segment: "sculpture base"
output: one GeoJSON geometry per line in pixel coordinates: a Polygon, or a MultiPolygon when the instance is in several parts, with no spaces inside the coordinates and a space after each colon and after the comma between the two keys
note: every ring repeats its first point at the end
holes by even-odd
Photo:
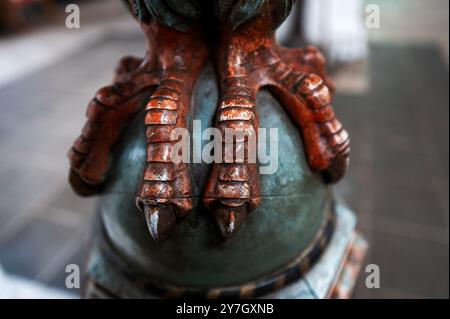
{"type": "Polygon", "coordinates": [[[342,204],[336,204],[336,226],[334,234],[326,250],[320,259],[302,279],[275,292],[265,296],[265,298],[286,299],[319,299],[334,298],[345,299],[350,298],[353,288],[364,258],[368,246],[366,240],[359,234],[355,230],[356,222],[356,218],[355,214],[342,204]]]}
{"type": "MultiPolygon", "coordinates": [[[[353,288],[364,258],[368,243],[355,231],[356,221],[356,215],[340,202],[335,205],[336,222],[334,233],[326,249],[315,265],[299,280],[264,296],[262,298],[291,299],[349,298],[353,288]]],[[[85,276],[85,282],[83,290],[83,297],[90,298],[160,298],[161,296],[146,291],[135,282],[130,280],[105,256],[100,247],[103,238],[94,237],[91,243],[86,263],[85,276]]],[[[96,231],[95,234],[103,234],[103,231],[96,231]]]]}

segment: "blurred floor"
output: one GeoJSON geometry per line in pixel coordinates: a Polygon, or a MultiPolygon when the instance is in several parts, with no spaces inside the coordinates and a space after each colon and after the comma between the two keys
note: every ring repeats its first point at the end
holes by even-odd
{"type": "Polygon", "coordinates": [[[370,244],[367,262],[378,264],[381,270],[381,289],[368,290],[361,283],[355,294],[360,297],[448,297],[448,237],[448,214],[449,210],[448,193],[449,120],[448,98],[448,71],[436,47],[375,45],[371,47],[371,56],[369,60],[370,88],[368,93],[360,96],[337,94],[335,102],[337,113],[345,124],[352,139],[352,154],[350,170],[343,181],[336,187],[358,213],[360,227],[370,244]]]}
{"type": "MultiPolygon", "coordinates": [[[[348,175],[336,188],[359,215],[359,226],[371,244],[366,262],[379,264],[381,271],[381,289],[369,290],[363,286],[364,278],[360,278],[354,297],[368,298],[373,297],[448,297],[448,175],[448,42],[439,35],[448,31],[448,5],[445,31],[434,13],[440,13],[441,1],[430,1],[429,11],[424,10],[420,0],[406,0],[393,3],[379,0],[382,11],[381,29],[372,34],[371,58],[361,67],[348,67],[339,77],[335,109],[352,136],[352,163],[348,175]],[[410,19],[431,22],[420,25],[409,23],[410,19]],[[365,81],[364,85],[355,84],[355,78],[365,81]],[[401,12],[400,18],[391,12],[401,12]]],[[[72,193],[66,181],[68,165],[65,153],[83,126],[85,106],[97,88],[109,83],[114,65],[122,55],[143,55],[144,42],[133,22],[116,2],[101,1],[93,4],[83,4],[80,9],[90,12],[88,17],[83,17],[81,31],[56,30],[45,46],[39,39],[46,34],[38,33],[29,36],[26,44],[30,51],[38,50],[45,58],[30,62],[26,57],[12,61],[15,51],[18,57],[24,47],[10,40],[6,45],[0,39],[0,61],[4,61],[2,48],[7,46],[12,72],[0,82],[0,184],[0,262],[8,272],[41,281],[57,287],[64,287],[66,265],[70,263],[81,264],[84,237],[89,231],[95,207],[95,199],[79,198],[72,193]],[[95,21],[106,4],[114,17],[113,21],[95,21]],[[56,52],[50,47],[51,41],[57,41],[56,52]]]]}

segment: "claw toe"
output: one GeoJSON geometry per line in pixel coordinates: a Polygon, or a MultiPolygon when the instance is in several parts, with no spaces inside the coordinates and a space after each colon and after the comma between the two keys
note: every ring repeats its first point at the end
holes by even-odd
{"type": "Polygon", "coordinates": [[[73,189],[78,195],[83,196],[91,196],[95,195],[99,193],[101,189],[101,185],[95,185],[87,183],[80,177],[78,173],[75,172],[75,170],[71,169],[69,173],[69,182],[73,189]]]}
{"type": "Polygon", "coordinates": [[[338,181],[343,177],[349,164],[349,159],[348,155],[344,155],[346,156],[339,156],[334,159],[333,160],[327,170],[321,172],[321,175],[324,182],[328,184],[337,182],[338,181]]]}
{"type": "Polygon", "coordinates": [[[150,234],[155,241],[163,241],[167,239],[176,221],[176,215],[174,211],[172,206],[168,205],[154,206],[144,205],[144,213],[146,221],[150,234]]]}
{"type": "Polygon", "coordinates": [[[223,237],[226,239],[230,238],[233,234],[237,232],[241,226],[247,215],[247,208],[244,204],[244,206],[234,207],[230,207],[222,206],[217,208],[214,212],[215,218],[220,231],[223,237]]]}

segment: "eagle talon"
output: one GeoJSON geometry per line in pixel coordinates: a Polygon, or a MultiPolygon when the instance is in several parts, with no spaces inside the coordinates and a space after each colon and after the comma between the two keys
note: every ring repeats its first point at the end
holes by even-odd
{"type": "Polygon", "coordinates": [[[150,234],[154,240],[160,242],[166,240],[169,236],[176,222],[177,218],[174,209],[171,205],[159,205],[161,206],[144,205],[143,210],[145,218],[150,234]]]}
{"type": "Polygon", "coordinates": [[[103,186],[99,185],[95,185],[87,183],[72,169],[70,169],[69,176],[69,182],[72,187],[77,194],[84,197],[93,196],[100,193],[103,186]]]}
{"type": "Polygon", "coordinates": [[[246,218],[248,213],[247,207],[245,205],[237,207],[229,207],[220,205],[214,209],[214,215],[220,232],[224,239],[228,239],[238,231],[246,218]]]}
{"type": "Polygon", "coordinates": [[[182,6],[176,8],[177,14],[168,14],[173,7],[162,1],[138,0],[122,0],[139,21],[148,41],[149,49],[144,59],[129,57],[123,58],[117,69],[113,84],[98,91],[88,106],[88,120],[80,136],[69,153],[71,163],[70,182],[78,194],[87,196],[99,193],[108,171],[111,150],[132,117],[139,113],[142,102],[146,102],[144,122],[146,127],[147,156],[145,170],[136,196],[138,207],[144,214],[150,234],[156,242],[166,239],[179,218],[187,215],[192,209],[191,187],[187,164],[173,161],[172,153],[178,140],[171,135],[174,129],[187,128],[186,118],[190,111],[191,96],[195,82],[209,56],[213,51],[222,95],[217,112],[216,126],[222,134],[231,131],[235,135],[232,142],[226,141],[227,146],[232,145],[233,153],[231,159],[214,163],[203,196],[203,204],[212,211],[222,236],[226,239],[236,233],[249,213],[257,207],[261,201],[257,165],[250,143],[254,137],[257,144],[258,118],[255,102],[258,89],[270,87],[301,132],[310,169],[321,175],[325,183],[335,182],[342,177],[348,164],[349,146],[350,142],[347,133],[335,116],[331,104],[333,86],[325,71],[325,60],[318,50],[311,47],[300,49],[289,49],[279,46],[275,40],[275,30],[290,12],[293,1],[251,1],[250,7],[246,1],[213,1],[221,13],[218,38],[219,44],[205,36],[201,19],[197,21],[203,10],[182,6]],[[244,153],[244,158],[238,158],[238,149],[244,153]],[[185,21],[182,14],[187,12],[190,18],[185,21]],[[161,8],[161,15],[153,16],[161,8]],[[249,14],[242,20],[244,11],[249,14]],[[238,137],[241,132],[245,137],[238,137]]]}

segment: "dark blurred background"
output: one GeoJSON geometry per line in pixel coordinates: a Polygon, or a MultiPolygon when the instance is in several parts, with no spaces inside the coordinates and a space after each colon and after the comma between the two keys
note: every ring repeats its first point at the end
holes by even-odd
{"type": "MultiPolygon", "coordinates": [[[[449,119],[448,70],[449,2],[445,0],[307,0],[300,1],[289,19],[278,32],[279,41],[292,46],[311,44],[319,46],[327,56],[332,77],[336,83],[335,110],[352,137],[351,166],[347,175],[336,187],[337,191],[359,215],[358,228],[369,241],[370,246],[364,265],[375,262],[381,269],[381,289],[366,289],[362,271],[354,293],[354,298],[449,298],[449,119]],[[379,9],[379,25],[369,18],[373,8],[379,9]]],[[[118,1],[104,0],[67,1],[41,0],[1,0],[0,8],[0,297],[73,297],[75,292],[65,289],[66,264],[82,264],[83,246],[91,224],[95,208],[95,199],[78,198],[71,190],[67,182],[68,162],[65,155],[83,125],[86,105],[98,88],[110,82],[114,66],[122,55],[142,56],[145,51],[143,38],[137,25],[118,1]],[[81,29],[67,29],[65,6],[76,2],[81,8],[81,29]]]]}

